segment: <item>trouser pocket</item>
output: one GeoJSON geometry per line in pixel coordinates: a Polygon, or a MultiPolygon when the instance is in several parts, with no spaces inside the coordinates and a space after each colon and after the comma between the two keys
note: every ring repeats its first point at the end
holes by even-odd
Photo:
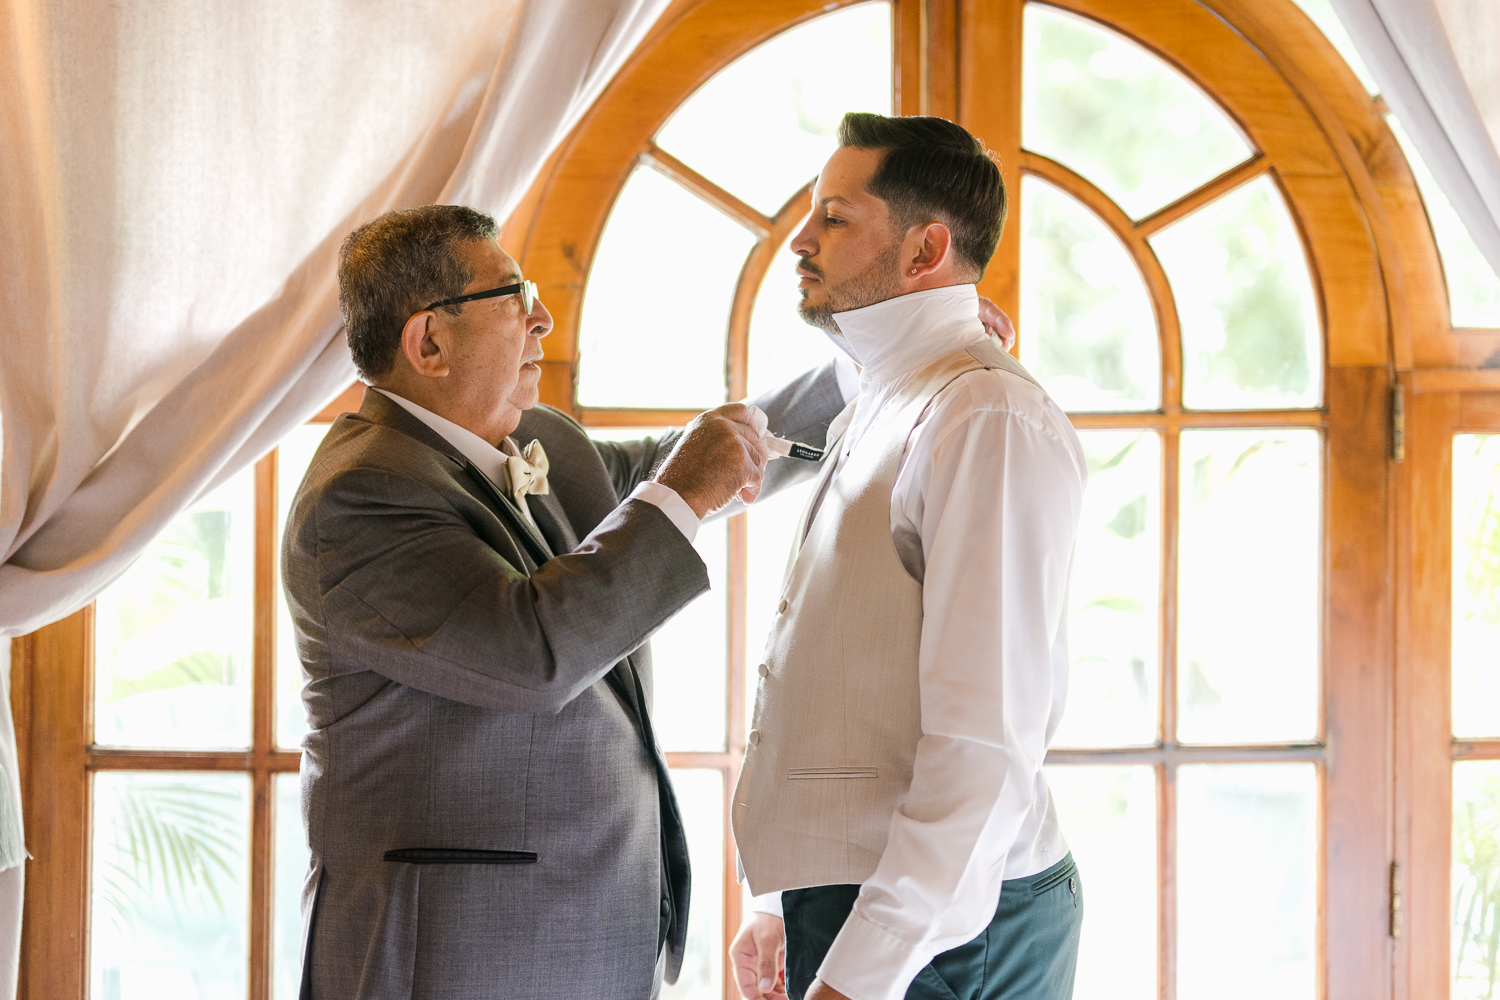
{"type": "Polygon", "coordinates": [[[1077,867],[1070,854],[1058,867],[1051,871],[1043,873],[1032,885],[1033,895],[1040,895],[1064,882],[1069,882],[1068,888],[1076,895],[1077,887],[1077,867]]]}

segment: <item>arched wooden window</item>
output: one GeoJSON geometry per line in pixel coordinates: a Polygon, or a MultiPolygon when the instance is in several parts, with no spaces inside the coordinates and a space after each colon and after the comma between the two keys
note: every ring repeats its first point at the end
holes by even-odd
{"type": "MultiPolygon", "coordinates": [[[[1411,353],[1455,354],[1448,324],[1413,327],[1412,312],[1445,298],[1420,203],[1381,112],[1333,47],[1294,4],[1061,2],[734,5],[688,4],[618,79],[536,189],[536,208],[513,219],[506,235],[559,321],[547,345],[554,402],[608,433],[679,423],[699,407],[760,389],[755,360],[769,353],[816,358],[823,338],[790,318],[790,264],[777,252],[807,210],[797,174],[761,166],[797,144],[756,131],[762,117],[813,121],[786,94],[770,53],[822,28],[838,39],[799,68],[862,63],[862,33],[843,29],[879,9],[890,18],[892,108],[954,117],[1000,154],[1013,197],[1011,224],[981,288],[1018,318],[1021,357],[1074,417],[1093,467],[1073,584],[1071,705],[1048,771],[1091,893],[1078,996],[1382,995],[1392,988],[1390,965],[1369,958],[1388,947],[1390,682],[1387,426],[1394,370],[1411,353]],[[742,132],[715,80],[755,89],[760,111],[742,132]],[[647,274],[660,286],[650,305],[599,289],[637,287],[647,274]],[[661,192],[655,210],[642,210],[646,187],[661,192]]],[[[769,502],[704,541],[725,579],[680,671],[709,670],[722,628],[724,690],[700,678],[680,694],[717,719],[708,744],[672,747],[676,767],[721,769],[726,789],[743,750],[746,663],[756,663],[767,595],[775,586],[788,515],[769,502]]],[[[722,841],[724,934],[732,934],[739,902],[722,811],[710,831],[722,841]]],[[[842,109],[883,110],[873,95],[842,109]]]]}
{"type": "MultiPolygon", "coordinates": [[[[774,384],[829,356],[822,336],[794,319],[787,240],[808,211],[808,189],[845,109],[939,114],[961,122],[999,154],[1012,195],[1012,220],[981,288],[1019,320],[1021,357],[1072,414],[1092,465],[1073,590],[1070,710],[1047,770],[1087,887],[1089,907],[1077,997],[1469,997],[1495,967],[1494,864],[1481,856],[1495,836],[1500,720],[1493,708],[1495,434],[1499,431],[1499,293],[1359,74],[1338,55],[1339,31],[1324,0],[987,0],[859,2],[679,0],[545,170],[502,234],[558,320],[546,346],[544,396],[601,435],[642,433],[774,384]]],[[[23,996],[293,996],[304,849],[296,806],[299,672],[280,610],[274,562],[282,510],[329,418],[358,402],[351,395],[179,519],[97,606],[18,642],[14,687],[30,845],[23,996]]],[[[793,490],[699,536],[715,587],[659,636],[656,716],[685,808],[696,875],[688,964],[670,997],[733,997],[723,954],[742,912],[724,803],[743,750],[755,664],[801,497],[793,490]]]]}

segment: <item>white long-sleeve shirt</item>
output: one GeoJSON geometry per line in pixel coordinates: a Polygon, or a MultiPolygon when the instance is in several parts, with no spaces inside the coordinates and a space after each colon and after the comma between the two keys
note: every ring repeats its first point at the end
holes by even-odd
{"type": "MultiPolygon", "coordinates": [[[[819,970],[819,978],[854,1000],[897,1000],[932,957],[975,938],[993,918],[1003,880],[1034,875],[1062,859],[1068,850],[1040,768],[1063,709],[1067,683],[1065,593],[1087,469],[1081,447],[1067,417],[1039,388],[1012,375],[983,370],[967,373],[941,391],[911,436],[892,491],[891,532],[897,547],[920,547],[925,566],[919,663],[922,729],[910,790],[893,815],[886,849],[819,970]]],[[[859,403],[834,423],[828,439],[845,433],[844,453],[859,440],[898,385],[921,368],[986,336],[977,318],[977,290],[966,284],[905,295],[835,317],[842,334],[832,339],[861,366],[859,403]]],[[[780,913],[779,898],[758,897],[755,908],[780,913]]]]}

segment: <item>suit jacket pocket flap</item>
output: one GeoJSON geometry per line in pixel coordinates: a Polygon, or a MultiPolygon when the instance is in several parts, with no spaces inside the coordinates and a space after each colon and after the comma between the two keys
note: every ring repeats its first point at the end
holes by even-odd
{"type": "Polygon", "coordinates": [[[846,767],[837,767],[793,768],[788,770],[788,779],[838,779],[873,778],[878,777],[877,769],[872,767],[846,767]]]}
{"type": "Polygon", "coordinates": [[[383,856],[385,861],[418,864],[534,864],[538,861],[537,853],[528,851],[491,850],[448,848],[409,848],[386,851],[383,856]]]}

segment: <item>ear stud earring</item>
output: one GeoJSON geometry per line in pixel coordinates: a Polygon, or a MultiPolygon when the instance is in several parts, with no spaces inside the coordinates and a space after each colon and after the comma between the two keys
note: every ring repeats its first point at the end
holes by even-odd
{"type": "Polygon", "coordinates": [[[918,270],[917,268],[912,268],[910,273],[913,275],[917,274],[918,270]]]}

